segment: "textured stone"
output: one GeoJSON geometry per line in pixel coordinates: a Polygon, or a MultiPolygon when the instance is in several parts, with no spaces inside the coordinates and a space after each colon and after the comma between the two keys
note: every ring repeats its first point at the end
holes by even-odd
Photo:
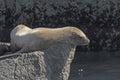
{"type": "Polygon", "coordinates": [[[68,44],[60,43],[61,44],[56,44],[52,46],[46,50],[42,52],[40,51],[33,52],[29,53],[18,53],[10,55],[0,57],[0,80],[68,80],[69,75],[70,71],[70,66],[72,59],[73,61],[75,49],[76,46],[68,44]]]}

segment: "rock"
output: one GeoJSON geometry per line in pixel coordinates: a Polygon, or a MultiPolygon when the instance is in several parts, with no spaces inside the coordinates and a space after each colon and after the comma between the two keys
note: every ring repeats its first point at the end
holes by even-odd
{"type": "Polygon", "coordinates": [[[68,44],[60,43],[58,44],[53,45],[46,50],[42,51],[44,52],[39,51],[28,53],[18,53],[10,55],[1,56],[0,59],[0,80],[68,80],[69,75],[70,71],[70,65],[74,57],[75,49],[76,47],[77,46],[68,44]]]}
{"type": "Polygon", "coordinates": [[[19,55],[15,56],[15,55],[5,59],[6,60],[1,60],[0,63],[0,80],[47,80],[45,76],[45,72],[46,72],[44,68],[45,68],[45,64],[43,54],[43,52],[34,52],[32,53],[25,54],[21,54],[18,56],[19,55]]]}

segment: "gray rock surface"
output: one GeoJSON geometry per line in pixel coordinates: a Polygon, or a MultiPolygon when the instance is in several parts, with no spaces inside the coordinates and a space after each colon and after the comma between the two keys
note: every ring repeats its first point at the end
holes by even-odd
{"type": "Polygon", "coordinates": [[[17,53],[13,55],[9,56],[9,55],[1,57],[0,58],[0,80],[68,80],[69,75],[70,71],[70,66],[72,59],[73,61],[75,49],[76,46],[68,44],[60,43],[52,46],[46,50],[42,52],[40,51],[33,52],[29,53],[17,53]]]}

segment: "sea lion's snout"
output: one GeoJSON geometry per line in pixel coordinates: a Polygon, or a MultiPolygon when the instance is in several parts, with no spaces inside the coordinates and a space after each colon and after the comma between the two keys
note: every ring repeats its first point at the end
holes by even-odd
{"type": "Polygon", "coordinates": [[[84,37],[82,40],[81,46],[82,45],[89,45],[90,41],[87,37],[84,37]]]}
{"type": "Polygon", "coordinates": [[[85,41],[86,45],[89,45],[90,41],[88,38],[85,39],[86,43],[85,41]]]}

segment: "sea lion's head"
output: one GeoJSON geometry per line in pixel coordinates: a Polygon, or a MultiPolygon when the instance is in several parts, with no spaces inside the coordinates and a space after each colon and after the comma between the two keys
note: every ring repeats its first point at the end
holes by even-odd
{"type": "Polygon", "coordinates": [[[72,39],[70,39],[73,44],[80,45],[87,45],[91,42],[90,41],[83,31],[75,27],[71,27],[71,37],[70,38],[72,39]]]}

